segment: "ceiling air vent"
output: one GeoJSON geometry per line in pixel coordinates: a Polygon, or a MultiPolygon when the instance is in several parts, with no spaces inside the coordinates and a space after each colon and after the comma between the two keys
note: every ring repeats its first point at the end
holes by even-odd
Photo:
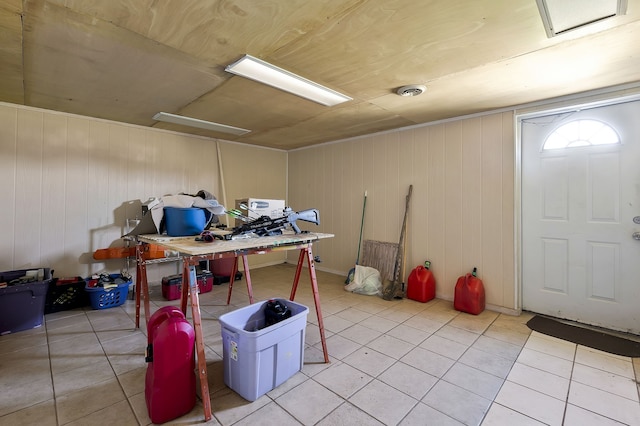
{"type": "Polygon", "coordinates": [[[422,85],[407,85],[409,86],[404,86],[399,88],[396,93],[401,96],[409,97],[413,96],[417,96],[421,94],[426,90],[426,86],[422,85]]]}
{"type": "Polygon", "coordinates": [[[627,0],[536,0],[545,28],[548,37],[550,38],[581,27],[591,24],[616,16],[626,14],[627,4],[627,0]]]}

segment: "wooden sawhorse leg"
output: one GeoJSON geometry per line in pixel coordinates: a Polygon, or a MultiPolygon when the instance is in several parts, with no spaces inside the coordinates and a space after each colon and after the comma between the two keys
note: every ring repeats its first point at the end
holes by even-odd
{"type": "Polygon", "coordinates": [[[141,298],[144,298],[145,323],[148,324],[149,318],[149,312],[150,308],[148,286],[146,266],[145,260],[143,258],[143,254],[144,250],[143,243],[136,243],[136,279],[135,294],[136,310],[135,327],[140,328],[140,312],[141,298]]]}
{"type": "Polygon", "coordinates": [[[200,310],[196,270],[196,266],[185,258],[183,261],[183,281],[181,303],[182,312],[186,314],[187,297],[190,300],[192,309],[192,317],[195,334],[195,346],[197,358],[197,364],[201,388],[201,392],[205,421],[209,421],[212,417],[212,411],[209,393],[207,368],[200,310]]]}
{"type": "MultiPolygon", "coordinates": [[[[248,259],[246,253],[241,255],[242,258],[249,299],[250,304],[253,304],[253,298],[252,285],[249,268],[248,259]]],[[[228,289],[227,302],[225,303],[229,306],[236,274],[238,270],[238,255],[235,258],[234,264],[230,278],[228,289]]]]}
{"type": "Polygon", "coordinates": [[[311,245],[301,249],[300,252],[295,275],[290,296],[290,300],[294,300],[302,268],[306,256],[310,278],[319,326],[321,341],[323,349],[325,363],[330,363],[326,342],[322,315],[317,282],[314,260],[312,252],[311,245]]]}

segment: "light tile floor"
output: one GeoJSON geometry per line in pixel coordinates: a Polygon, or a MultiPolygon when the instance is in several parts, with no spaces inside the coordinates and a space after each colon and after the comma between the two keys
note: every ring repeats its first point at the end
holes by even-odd
{"type": "MultiPolygon", "coordinates": [[[[640,360],[608,354],[533,332],[525,324],[532,315],[511,316],[488,311],[476,316],[455,311],[450,301],[434,300],[424,304],[409,300],[385,301],[377,297],[352,294],[343,291],[344,277],[318,271],[322,309],[331,363],[324,364],[311,290],[303,274],[296,301],[309,307],[304,368],[280,386],[250,403],[223,385],[221,330],[217,318],[222,314],[248,304],[244,279],[236,284],[231,306],[225,306],[227,285],[215,286],[212,292],[200,295],[213,416],[209,424],[232,425],[539,425],[640,425],[640,406],[636,379],[640,360]]],[[[135,303],[128,301],[123,306],[102,310],[75,310],[46,315],[44,327],[0,337],[0,425],[149,425],[144,393],[146,330],[134,328],[135,303]]],[[[255,301],[288,296],[295,267],[288,264],[253,270],[255,301]]],[[[200,399],[193,411],[170,423],[183,425],[203,423],[203,409],[200,399]]],[[[151,290],[152,309],[177,302],[164,302],[157,282],[151,290]]]]}

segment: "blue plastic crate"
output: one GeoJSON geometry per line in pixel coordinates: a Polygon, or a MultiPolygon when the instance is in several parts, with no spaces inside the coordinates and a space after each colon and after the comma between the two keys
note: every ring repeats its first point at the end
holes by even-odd
{"type": "MultiPolygon", "coordinates": [[[[96,310],[105,309],[122,305],[126,301],[131,280],[118,284],[117,287],[106,289],[102,287],[90,286],[91,282],[90,280],[85,286],[85,290],[89,296],[91,307],[96,310]]],[[[115,279],[122,276],[119,274],[111,274],[110,276],[115,279]]]]}

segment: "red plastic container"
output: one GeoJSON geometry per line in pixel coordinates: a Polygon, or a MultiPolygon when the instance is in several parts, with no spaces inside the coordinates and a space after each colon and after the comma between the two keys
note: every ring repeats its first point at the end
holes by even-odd
{"type": "Polygon", "coordinates": [[[485,293],[482,280],[477,277],[477,270],[475,267],[472,272],[458,278],[455,288],[454,301],[454,308],[459,311],[466,312],[475,315],[477,315],[485,309],[485,293]]]}
{"type": "Polygon", "coordinates": [[[148,363],[145,382],[145,396],[149,417],[153,423],[163,423],[184,415],[191,411],[195,405],[196,399],[195,355],[194,349],[195,333],[193,328],[179,308],[172,306],[167,306],[161,308],[152,315],[148,324],[148,340],[147,355],[145,359],[148,363]]]}
{"type": "Polygon", "coordinates": [[[236,258],[234,257],[228,257],[224,258],[216,259],[210,261],[210,269],[214,276],[223,276],[230,277],[233,269],[236,258]]]}
{"type": "Polygon", "coordinates": [[[415,300],[424,303],[435,298],[436,282],[432,272],[429,268],[430,266],[430,262],[426,261],[424,266],[420,265],[413,269],[408,277],[406,297],[412,300],[415,300]]]}
{"type": "MultiPolygon", "coordinates": [[[[182,286],[182,274],[176,274],[162,278],[162,296],[167,300],[176,300],[181,298],[182,286]]],[[[211,272],[207,271],[202,271],[197,274],[198,293],[206,293],[211,291],[213,287],[213,276],[211,272]]]]}
{"type": "MultiPolygon", "coordinates": [[[[230,282],[230,279],[236,259],[235,257],[225,257],[227,258],[216,259],[209,261],[209,267],[213,275],[213,281],[214,285],[218,285],[230,282]]],[[[234,278],[234,281],[239,281],[242,277],[242,272],[236,271],[234,278]]],[[[242,263],[241,259],[238,259],[240,266],[242,263]]]]}

